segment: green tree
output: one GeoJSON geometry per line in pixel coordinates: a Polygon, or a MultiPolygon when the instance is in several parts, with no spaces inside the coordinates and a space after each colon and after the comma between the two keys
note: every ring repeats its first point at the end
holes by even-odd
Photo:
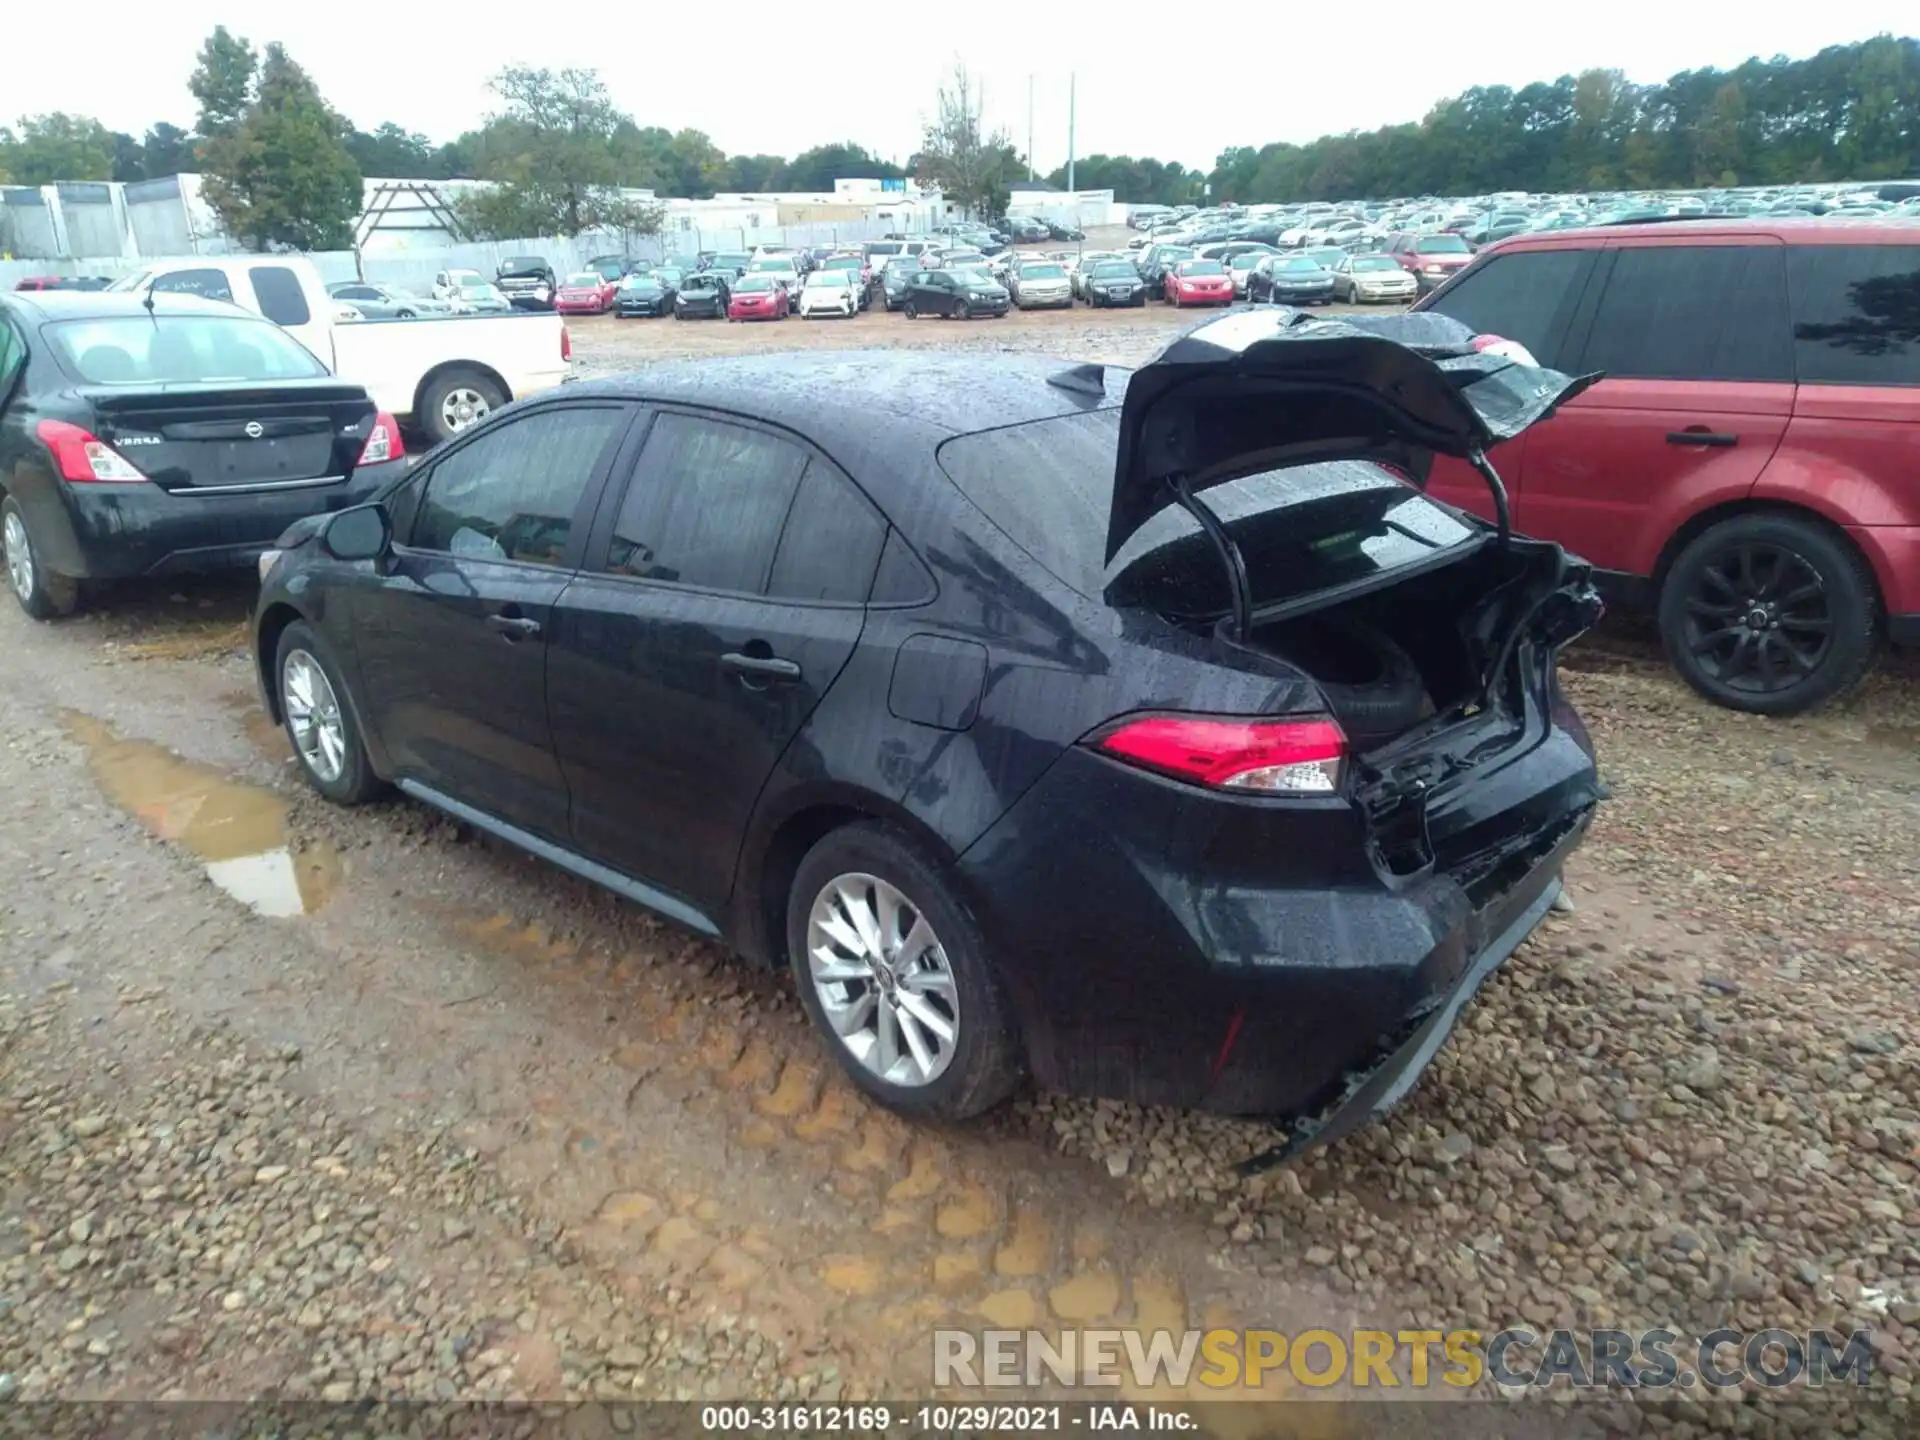
{"type": "Polygon", "coordinates": [[[788,182],[789,168],[787,160],[777,154],[731,155],[726,164],[724,189],[731,192],[777,191],[795,188],[788,182]]]}
{"type": "Polygon", "coordinates": [[[364,176],[392,179],[425,179],[440,178],[438,156],[431,142],[422,134],[408,132],[392,122],[384,122],[371,133],[354,129],[345,138],[346,147],[364,176]]]}
{"type": "Polygon", "coordinates": [[[873,155],[860,145],[850,142],[842,142],[815,147],[796,155],[787,168],[784,189],[800,192],[832,193],[837,178],[897,179],[904,174],[900,168],[873,155]]]}
{"type": "Polygon", "coordinates": [[[1007,204],[1009,182],[1021,176],[1024,168],[1005,131],[985,128],[981,91],[964,64],[955,61],[947,81],[938,88],[934,118],[924,128],[918,161],[921,182],[938,186],[946,199],[976,216],[1003,213],[1007,204]]]}
{"type": "Polygon", "coordinates": [[[166,122],[158,122],[146,131],[142,143],[144,178],[155,179],[178,174],[191,169],[194,162],[195,137],[166,122]]]}
{"type": "Polygon", "coordinates": [[[37,186],[67,181],[104,181],[112,178],[116,155],[115,136],[95,119],[61,112],[19,119],[17,133],[0,127],[0,167],[19,185],[37,186]]]}
{"type": "Polygon", "coordinates": [[[198,133],[209,140],[230,136],[239,126],[254,95],[254,84],[259,62],[251,41],[232,35],[223,24],[215,28],[198,52],[197,65],[189,80],[189,89],[199,104],[198,133]]]}
{"type": "MultiPolygon", "coordinates": [[[[596,71],[513,66],[499,73],[491,83],[503,106],[469,141],[474,172],[493,186],[463,197],[457,208],[463,224],[475,234],[503,238],[577,234],[645,220],[621,194],[620,186],[638,183],[631,174],[640,155],[632,122],[615,107],[596,71]]],[[[706,141],[715,165],[725,159],[706,141]]],[[[695,147],[687,146],[678,158],[685,161],[695,147]]],[[[670,152],[677,136],[661,149],[670,152]]]]}
{"type": "Polygon", "coordinates": [[[211,135],[203,146],[203,195],[230,233],[256,248],[345,249],[353,243],[353,224],[363,206],[363,178],[345,144],[349,128],[345,120],[327,105],[309,76],[277,43],[267,45],[253,92],[236,127],[227,133],[211,135]]]}

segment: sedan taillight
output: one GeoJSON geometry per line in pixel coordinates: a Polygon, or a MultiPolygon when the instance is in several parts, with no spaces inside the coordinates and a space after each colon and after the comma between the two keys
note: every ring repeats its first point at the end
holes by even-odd
{"type": "Polygon", "coordinates": [[[387,462],[404,458],[406,452],[397,421],[389,413],[381,412],[376,415],[374,424],[357,462],[358,466],[387,462]]]}
{"type": "Polygon", "coordinates": [[[35,431],[49,451],[62,478],[72,483],[142,483],[150,479],[116,450],[81,427],[62,421],[48,419],[39,421],[35,431]]]}
{"type": "Polygon", "coordinates": [[[1091,747],[1118,760],[1205,787],[1267,794],[1329,794],[1338,790],[1348,749],[1345,735],[1333,721],[1321,718],[1275,720],[1189,715],[1152,715],[1121,720],[1090,737],[1091,747]]]}

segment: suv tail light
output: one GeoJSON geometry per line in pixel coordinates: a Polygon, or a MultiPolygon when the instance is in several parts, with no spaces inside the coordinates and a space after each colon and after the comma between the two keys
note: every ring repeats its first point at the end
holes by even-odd
{"type": "Polygon", "coordinates": [[[41,420],[36,427],[38,436],[51,453],[62,478],[72,483],[144,483],[150,478],[118,452],[81,427],[57,420],[41,420]]]}
{"type": "Polygon", "coordinates": [[[358,467],[404,458],[406,452],[399,427],[394,417],[385,412],[379,412],[357,462],[358,467]]]}
{"type": "Polygon", "coordinates": [[[1121,720],[1091,738],[1092,747],[1118,760],[1210,788],[1269,794],[1332,794],[1339,788],[1348,748],[1346,738],[1336,723],[1324,718],[1274,720],[1190,715],[1154,715],[1121,720]]]}
{"type": "Polygon", "coordinates": [[[567,329],[563,324],[561,332],[561,357],[563,361],[571,361],[571,348],[570,335],[567,329]]]}

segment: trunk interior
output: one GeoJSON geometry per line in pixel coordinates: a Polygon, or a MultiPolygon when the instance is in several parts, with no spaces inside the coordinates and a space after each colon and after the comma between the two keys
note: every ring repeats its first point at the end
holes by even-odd
{"type": "Polygon", "coordinates": [[[359,387],[317,381],[313,386],[281,385],[251,389],[166,388],[87,395],[100,419],[101,439],[118,448],[154,482],[171,491],[294,484],[352,473],[375,409],[359,387]]]}
{"type": "MultiPolygon", "coordinates": [[[[1459,560],[1353,594],[1301,599],[1255,627],[1244,641],[1230,638],[1230,622],[1220,622],[1220,643],[1285,663],[1315,679],[1354,747],[1354,796],[1368,813],[1383,870],[1409,876],[1459,861],[1487,839],[1487,800],[1461,803],[1476,774],[1486,774],[1549,737],[1555,700],[1554,654],[1597,621],[1601,607],[1585,563],[1568,559],[1558,545],[1515,538],[1505,547],[1490,541],[1459,560]]],[[[1517,826],[1541,808],[1538,790],[1509,795],[1517,826]]],[[[1586,777],[1566,793],[1589,786],[1591,766],[1586,777]]]]}

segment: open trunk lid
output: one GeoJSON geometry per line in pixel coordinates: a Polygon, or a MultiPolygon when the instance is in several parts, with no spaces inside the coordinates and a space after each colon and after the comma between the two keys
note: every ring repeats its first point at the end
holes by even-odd
{"type": "Polygon", "coordinates": [[[375,419],[375,408],[362,386],[328,378],[249,385],[90,386],[78,392],[98,416],[98,435],[163,489],[210,493],[305,487],[350,476],[375,419]]]}
{"type": "MultiPolygon", "coordinates": [[[[1505,496],[1485,450],[1525,430],[1599,377],[1576,378],[1478,348],[1472,331],[1447,317],[1429,314],[1325,320],[1278,307],[1228,315],[1188,331],[1132,376],[1124,399],[1107,537],[1109,603],[1142,604],[1141,575],[1112,567],[1114,556],[1155,514],[1176,504],[1191,514],[1226,572],[1231,607],[1216,625],[1222,645],[1279,659],[1316,680],[1340,720],[1339,689],[1275,638],[1301,626],[1344,626],[1385,638],[1418,664],[1425,715],[1356,745],[1350,793],[1366,819],[1378,869],[1402,880],[1444,868],[1477,895],[1498,891],[1508,865],[1589,811],[1601,791],[1583,731],[1559,698],[1553,660],[1560,647],[1595,623],[1601,608],[1588,566],[1549,542],[1483,533],[1433,547],[1431,554],[1341,583],[1290,589],[1292,578],[1258,573],[1286,551],[1244,520],[1230,529],[1201,497],[1207,489],[1266,471],[1336,461],[1370,461],[1421,484],[1436,453],[1469,459],[1482,471],[1504,516],[1505,496]]],[[[1379,505],[1380,490],[1332,488],[1332,501],[1266,517],[1269,527],[1326,520],[1340,507],[1379,505]]],[[[1402,521],[1370,514],[1347,523],[1382,536],[1402,521]]]]}
{"type": "Polygon", "coordinates": [[[1131,376],[1124,400],[1106,545],[1108,561],[1154,513],[1210,488],[1259,471],[1334,459],[1372,460],[1423,481],[1434,453],[1472,459],[1544,418],[1600,377],[1574,377],[1477,349],[1471,329],[1435,313],[1326,319],[1282,306],[1226,314],[1184,333],[1131,376]]]}

